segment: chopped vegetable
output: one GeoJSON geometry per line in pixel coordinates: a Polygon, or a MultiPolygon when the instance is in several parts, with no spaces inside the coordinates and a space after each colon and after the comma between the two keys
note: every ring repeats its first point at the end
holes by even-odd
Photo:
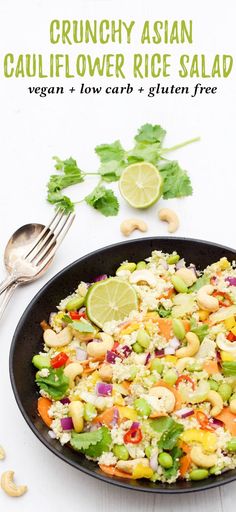
{"type": "Polygon", "coordinates": [[[62,368],[52,369],[48,370],[48,376],[43,376],[37,371],[36,378],[36,382],[40,389],[46,392],[51,398],[55,400],[59,400],[64,397],[69,387],[69,380],[67,376],[65,376],[62,368]]]}

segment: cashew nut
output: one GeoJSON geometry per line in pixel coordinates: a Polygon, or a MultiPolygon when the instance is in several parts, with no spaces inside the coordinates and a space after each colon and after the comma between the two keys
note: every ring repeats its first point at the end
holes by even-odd
{"type": "Polygon", "coordinates": [[[52,348],[65,346],[69,344],[71,342],[72,338],[72,334],[71,329],[67,326],[58,333],[56,333],[51,329],[46,329],[43,334],[44,341],[47,346],[52,348]]]}
{"type": "Polygon", "coordinates": [[[195,358],[191,357],[184,357],[182,358],[176,362],[176,366],[175,364],[177,370],[180,374],[184,371],[187,366],[195,363],[195,358]]]}
{"type": "Polygon", "coordinates": [[[173,233],[178,230],[179,224],[179,220],[177,214],[172,210],[167,208],[163,208],[159,210],[159,219],[163,221],[165,221],[169,224],[168,227],[168,231],[169,233],[173,233]]]}
{"type": "Polygon", "coordinates": [[[114,341],[111,335],[110,335],[106,333],[102,332],[98,334],[100,335],[98,336],[101,338],[96,341],[91,341],[87,346],[87,352],[89,356],[94,357],[99,357],[105,355],[108,350],[111,350],[114,344],[114,341]],[[101,339],[102,341],[99,340],[101,339]]]}
{"type": "Polygon", "coordinates": [[[149,397],[150,405],[158,411],[163,412],[172,412],[174,409],[176,400],[174,395],[169,389],[162,386],[158,386],[150,389],[149,393],[149,397]],[[151,397],[155,398],[155,400],[150,400],[150,396],[151,397]]]}
{"type": "Polygon", "coordinates": [[[13,480],[14,476],[14,471],[6,471],[2,474],[1,481],[1,486],[4,491],[10,496],[14,497],[18,497],[21,496],[27,492],[27,486],[23,485],[21,485],[17,486],[13,480]]]}
{"type": "Polygon", "coordinates": [[[1,445],[0,447],[0,460],[3,460],[5,457],[5,451],[1,445]]]}
{"type": "Polygon", "coordinates": [[[232,413],[235,414],[236,414],[236,399],[232,399],[230,402],[229,408],[232,413]]]}
{"type": "Polygon", "coordinates": [[[68,411],[72,419],[74,430],[78,433],[79,433],[83,430],[84,424],[83,414],[84,412],[84,406],[82,402],[75,400],[77,401],[72,401],[68,406],[68,411]]]}
{"type": "Polygon", "coordinates": [[[190,457],[191,459],[194,464],[203,468],[209,468],[214,466],[217,462],[217,455],[215,454],[205,454],[201,446],[193,446],[190,453],[190,457]]]}
{"type": "Polygon", "coordinates": [[[200,346],[200,342],[198,337],[195,333],[191,332],[188,332],[185,337],[187,341],[187,345],[183,347],[182,347],[176,351],[176,355],[178,358],[189,357],[194,356],[198,351],[200,346]]]}
{"type": "Polygon", "coordinates": [[[76,362],[75,362],[67,365],[64,370],[64,375],[68,377],[69,379],[69,387],[72,388],[75,386],[75,378],[80,375],[81,375],[83,371],[83,367],[80,363],[76,362]]]}
{"type": "Polygon", "coordinates": [[[187,268],[181,268],[175,272],[175,275],[180,277],[188,287],[192,286],[197,280],[197,277],[193,271],[187,268]]]}
{"type": "Polygon", "coordinates": [[[211,416],[215,417],[216,416],[223,410],[223,400],[219,393],[213,390],[210,390],[207,395],[206,400],[210,402],[212,406],[211,413],[210,411],[211,416]]]}
{"type": "Polygon", "coordinates": [[[138,458],[136,459],[126,461],[120,460],[119,460],[116,465],[116,468],[127,473],[132,474],[135,468],[138,464],[142,464],[142,466],[149,467],[149,460],[146,458],[138,458]]]}
{"type": "Polygon", "coordinates": [[[219,303],[216,297],[211,296],[215,288],[211,285],[206,285],[202,287],[201,287],[197,293],[197,301],[200,308],[213,312],[218,310],[219,308],[219,303]]]}
{"type": "Polygon", "coordinates": [[[157,284],[157,280],[153,273],[149,270],[145,269],[141,270],[136,270],[130,275],[129,280],[131,284],[148,284],[151,288],[155,288],[157,284]]]}
{"type": "Polygon", "coordinates": [[[99,374],[102,380],[106,382],[111,382],[113,373],[111,365],[107,364],[103,364],[99,370],[98,371],[99,374]]]}
{"type": "Polygon", "coordinates": [[[147,225],[143,220],[139,219],[131,218],[133,219],[127,219],[122,222],[120,226],[120,229],[122,233],[124,236],[128,236],[136,229],[137,229],[142,232],[146,232],[148,230],[148,226],[147,225]]]}

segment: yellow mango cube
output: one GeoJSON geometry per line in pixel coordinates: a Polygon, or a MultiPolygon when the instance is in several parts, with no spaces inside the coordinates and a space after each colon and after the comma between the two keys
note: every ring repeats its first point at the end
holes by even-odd
{"type": "Polygon", "coordinates": [[[225,270],[231,267],[230,262],[226,259],[228,258],[224,257],[219,260],[219,265],[221,270],[225,270]]]}
{"type": "Polygon", "coordinates": [[[130,334],[135,331],[139,329],[140,328],[140,324],[138,323],[132,323],[131,325],[126,328],[124,328],[121,332],[122,335],[126,335],[130,334]]]}
{"type": "Polygon", "coordinates": [[[201,429],[188,429],[181,434],[180,437],[184,442],[188,443],[192,443],[196,442],[202,444],[204,450],[209,452],[213,452],[216,450],[217,446],[217,438],[215,434],[201,429]]]}
{"type": "Polygon", "coordinates": [[[232,328],[231,331],[236,337],[236,326],[232,328]]]}
{"type": "Polygon", "coordinates": [[[121,419],[126,418],[131,420],[134,421],[137,419],[137,412],[132,407],[128,407],[118,406],[119,414],[121,419]]]}
{"type": "Polygon", "coordinates": [[[230,362],[235,360],[235,358],[232,353],[227,352],[225,351],[221,351],[221,358],[223,362],[230,362]]]}
{"type": "Polygon", "coordinates": [[[230,330],[234,327],[236,326],[236,322],[234,316],[232,316],[228,318],[224,321],[224,324],[226,328],[226,329],[230,330]]]}
{"type": "Polygon", "coordinates": [[[171,355],[167,355],[166,357],[165,355],[165,362],[170,362],[174,364],[175,364],[178,358],[175,356],[171,355]]]}
{"type": "Polygon", "coordinates": [[[153,471],[151,468],[151,467],[144,466],[144,465],[140,463],[135,466],[135,467],[132,474],[132,478],[136,479],[143,478],[151,478],[153,475],[153,471]]]}
{"type": "Polygon", "coordinates": [[[207,318],[209,317],[209,311],[204,310],[200,310],[198,311],[199,319],[200,321],[204,321],[208,319],[207,318]]]}

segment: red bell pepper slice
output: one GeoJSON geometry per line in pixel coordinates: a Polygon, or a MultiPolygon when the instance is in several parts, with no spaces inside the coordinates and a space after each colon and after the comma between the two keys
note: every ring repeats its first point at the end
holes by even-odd
{"type": "Polygon", "coordinates": [[[51,365],[54,369],[59,367],[64,366],[69,358],[67,354],[63,352],[62,352],[58,354],[58,355],[51,359],[51,365]]]}
{"type": "Polygon", "coordinates": [[[223,307],[228,307],[232,305],[232,301],[230,295],[227,293],[218,291],[214,291],[212,295],[213,296],[217,298],[219,302],[219,305],[223,307]]]}
{"type": "Polygon", "coordinates": [[[80,313],[81,312],[74,311],[70,311],[69,314],[72,320],[78,320],[83,317],[84,318],[86,318],[86,315],[85,311],[80,313]]]}

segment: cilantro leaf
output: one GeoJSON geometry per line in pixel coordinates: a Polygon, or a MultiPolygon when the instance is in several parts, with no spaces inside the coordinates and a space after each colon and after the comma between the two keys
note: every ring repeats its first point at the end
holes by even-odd
{"type": "Polygon", "coordinates": [[[114,192],[110,189],[106,189],[105,187],[98,185],[92,192],[92,193],[85,197],[85,200],[89,205],[98,210],[105,216],[114,216],[118,214],[119,208],[119,204],[117,199],[114,194],[114,192]]]}
{"type": "Polygon", "coordinates": [[[140,128],[137,135],[135,136],[135,140],[138,142],[152,144],[158,143],[159,147],[161,145],[163,141],[166,134],[166,131],[159,125],[152,125],[147,123],[140,128]]]}
{"type": "Polygon", "coordinates": [[[74,204],[70,199],[69,197],[65,196],[62,195],[60,191],[56,191],[58,192],[49,192],[47,196],[47,199],[49,203],[53,204],[58,208],[64,210],[65,213],[73,212],[74,210],[74,204]]]}
{"type": "Polygon", "coordinates": [[[75,450],[80,451],[90,457],[95,458],[99,457],[104,452],[109,451],[110,447],[112,441],[110,432],[108,428],[103,426],[95,431],[94,432],[90,432],[79,434],[73,431],[71,437],[71,442],[70,440],[71,445],[75,450]]]}
{"type": "Polygon", "coordinates": [[[166,309],[161,305],[158,309],[158,313],[160,317],[165,318],[170,317],[171,315],[172,309],[166,309]]]}
{"type": "Polygon", "coordinates": [[[57,157],[52,157],[56,161],[55,168],[63,174],[54,175],[56,174],[50,175],[50,179],[47,185],[49,192],[55,192],[60,191],[70,186],[84,181],[84,173],[78,168],[76,160],[70,158],[66,160],[62,160],[57,157]]]}
{"type": "Polygon", "coordinates": [[[207,336],[209,332],[209,329],[207,325],[208,324],[198,324],[194,318],[191,318],[190,321],[190,328],[191,332],[195,333],[198,337],[200,341],[201,342],[202,342],[206,335],[207,336]]]}
{"type": "Polygon", "coordinates": [[[78,168],[76,160],[71,157],[69,159],[61,160],[59,157],[55,156],[54,155],[53,159],[56,163],[55,166],[56,170],[63,172],[66,174],[70,174],[81,173],[82,171],[78,168]]]}
{"type": "Polygon", "coordinates": [[[183,451],[177,446],[176,446],[169,452],[172,457],[173,461],[173,464],[171,468],[163,470],[165,477],[168,479],[176,475],[180,465],[180,459],[183,454],[183,451]]]}
{"type": "Polygon", "coordinates": [[[183,431],[184,430],[184,426],[183,425],[176,422],[175,421],[169,429],[164,431],[158,443],[159,447],[164,450],[169,450],[173,449],[176,444],[177,440],[179,436],[183,431]]]}
{"type": "Polygon", "coordinates": [[[103,182],[104,181],[109,182],[118,181],[121,175],[123,169],[126,165],[125,162],[121,161],[121,162],[114,160],[110,160],[112,161],[103,162],[100,167],[99,169],[99,173],[101,174],[103,182]]]}
{"type": "Polygon", "coordinates": [[[171,418],[167,416],[165,418],[164,416],[150,421],[150,424],[151,428],[157,432],[164,432],[169,429],[174,425],[175,421],[171,418]]]}
{"type": "Polygon", "coordinates": [[[192,195],[192,187],[190,179],[187,174],[186,171],[182,170],[177,161],[166,161],[158,168],[161,174],[163,179],[163,198],[166,199],[181,197],[192,195]]]}
{"type": "Polygon", "coordinates": [[[154,164],[155,165],[159,159],[161,154],[160,147],[159,143],[148,144],[140,143],[139,143],[135,145],[135,146],[132,150],[127,153],[128,157],[127,156],[129,164],[130,163],[134,163],[138,161],[146,161],[154,164]]]}
{"type": "Polygon", "coordinates": [[[80,321],[76,321],[76,320],[70,323],[71,327],[75,329],[76,331],[83,332],[94,332],[94,327],[88,322],[80,321]]]}
{"type": "Polygon", "coordinates": [[[55,400],[59,400],[64,397],[69,387],[69,379],[64,373],[63,368],[53,369],[49,368],[49,375],[46,377],[42,377],[38,371],[36,374],[36,382],[39,387],[43,390],[49,394],[49,396],[55,400]]]}
{"type": "Polygon", "coordinates": [[[114,161],[119,161],[119,162],[124,159],[125,155],[125,151],[122,146],[119,140],[118,140],[113,143],[109,144],[104,144],[97,146],[96,145],[95,151],[97,155],[98,155],[102,163],[107,162],[114,161]]]}

